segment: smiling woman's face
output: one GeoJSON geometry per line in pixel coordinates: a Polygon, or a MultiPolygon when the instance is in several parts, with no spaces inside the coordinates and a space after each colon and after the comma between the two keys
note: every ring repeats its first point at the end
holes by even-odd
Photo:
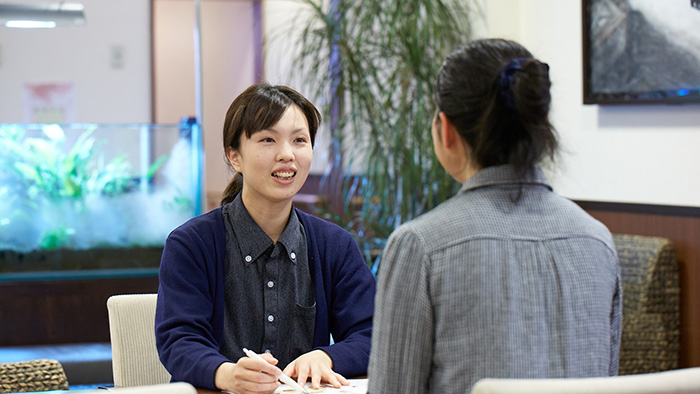
{"type": "Polygon", "coordinates": [[[235,170],[243,175],[242,199],[247,208],[268,204],[291,203],[291,199],[302,187],[308,176],[313,154],[310,134],[306,118],[300,109],[295,105],[290,105],[276,124],[267,129],[256,132],[249,139],[243,134],[241,138],[239,150],[229,149],[227,153],[228,158],[235,170]]]}

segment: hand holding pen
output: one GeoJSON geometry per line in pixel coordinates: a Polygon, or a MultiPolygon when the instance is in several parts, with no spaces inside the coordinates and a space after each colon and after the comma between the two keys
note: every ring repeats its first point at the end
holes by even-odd
{"type": "Polygon", "coordinates": [[[230,362],[225,362],[218,367],[215,373],[215,385],[219,390],[241,394],[254,394],[273,393],[280,385],[276,376],[282,371],[276,366],[277,361],[271,354],[263,354],[263,361],[245,356],[241,357],[236,363],[230,362]]]}

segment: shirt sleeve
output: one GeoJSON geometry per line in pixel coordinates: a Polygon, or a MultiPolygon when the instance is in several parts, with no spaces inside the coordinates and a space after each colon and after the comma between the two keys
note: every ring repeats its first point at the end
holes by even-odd
{"type": "Polygon", "coordinates": [[[218,352],[219,346],[213,334],[212,319],[214,307],[213,290],[207,276],[207,261],[212,259],[213,252],[207,250],[207,245],[198,234],[193,235],[191,231],[176,230],[168,238],[165,245],[160,266],[158,299],[155,325],[156,343],[161,361],[172,376],[173,381],[182,381],[190,383],[197,387],[215,389],[214,378],[215,372],[219,365],[228,360],[218,352]]]}
{"type": "Polygon", "coordinates": [[[621,339],[622,323],[622,284],[619,265],[618,266],[616,282],[616,288],[612,302],[611,323],[610,331],[611,337],[611,357],[609,375],[614,376],[618,374],[621,339]]]}
{"type": "Polygon", "coordinates": [[[340,248],[334,252],[335,261],[332,279],[331,301],[329,311],[329,327],[335,343],[328,346],[318,347],[332,358],[334,371],[346,377],[366,376],[371,345],[372,325],[376,287],[376,281],[366,264],[355,241],[347,232],[334,234],[339,238],[343,240],[340,248]]]}
{"type": "Polygon", "coordinates": [[[434,335],[434,315],[430,296],[428,268],[429,259],[419,236],[405,226],[398,229],[389,239],[384,251],[378,276],[378,284],[373,335],[369,369],[369,393],[399,392],[404,393],[426,393],[432,359],[434,335]]]}

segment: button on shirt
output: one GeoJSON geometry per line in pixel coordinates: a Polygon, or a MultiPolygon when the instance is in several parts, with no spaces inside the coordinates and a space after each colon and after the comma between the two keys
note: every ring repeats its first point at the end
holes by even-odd
{"type": "Polygon", "coordinates": [[[239,195],[230,203],[222,208],[226,228],[227,256],[225,287],[226,302],[224,336],[221,352],[234,362],[243,356],[242,348],[246,347],[259,353],[270,352],[279,360],[278,366],[282,368],[302,354],[312,350],[316,308],[312,281],[308,263],[307,243],[304,228],[293,208],[286,228],[275,244],[248,213],[239,195]]]}

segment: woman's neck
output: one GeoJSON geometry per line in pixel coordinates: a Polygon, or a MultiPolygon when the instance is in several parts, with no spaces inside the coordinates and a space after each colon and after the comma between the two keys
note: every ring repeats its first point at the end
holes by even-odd
{"type": "Polygon", "coordinates": [[[275,244],[285,229],[289,219],[292,206],[291,200],[273,204],[266,202],[262,204],[256,203],[255,199],[246,199],[246,194],[241,195],[244,206],[252,218],[269,237],[270,237],[275,244]]]}

